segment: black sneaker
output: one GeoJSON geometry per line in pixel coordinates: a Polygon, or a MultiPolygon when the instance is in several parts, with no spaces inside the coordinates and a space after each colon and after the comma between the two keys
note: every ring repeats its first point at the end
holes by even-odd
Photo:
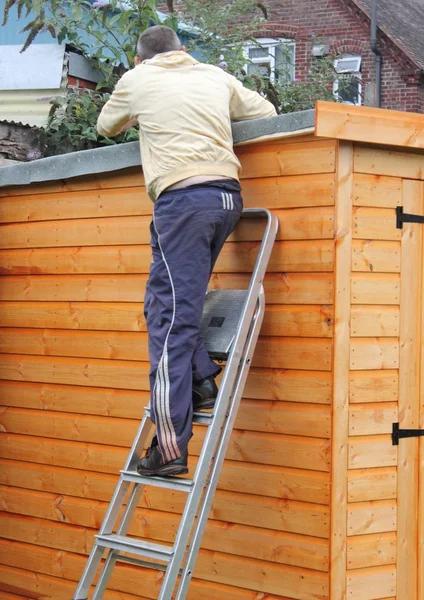
{"type": "Polygon", "coordinates": [[[186,450],[181,457],[169,462],[164,462],[159,449],[156,436],[155,435],[150,446],[147,450],[145,456],[140,461],[137,466],[137,472],[142,475],[151,476],[159,475],[164,476],[187,474],[188,470],[187,462],[188,460],[188,451],[186,450]]]}
{"type": "Polygon", "coordinates": [[[202,410],[213,408],[218,394],[218,388],[215,382],[214,376],[210,376],[198,382],[193,382],[192,389],[193,410],[196,412],[202,410]]]}

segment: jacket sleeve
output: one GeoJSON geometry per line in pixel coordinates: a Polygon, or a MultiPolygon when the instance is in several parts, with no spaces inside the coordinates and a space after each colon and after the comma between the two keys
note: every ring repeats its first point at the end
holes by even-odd
{"type": "Polygon", "coordinates": [[[232,121],[248,120],[276,116],[276,112],[275,108],[270,102],[266,100],[257,92],[245,88],[241,82],[229,74],[231,80],[232,92],[230,104],[230,115],[232,121]]]}
{"type": "Polygon", "coordinates": [[[122,128],[133,116],[130,110],[129,95],[122,77],[118,82],[110,98],[102,109],[97,122],[97,130],[100,135],[112,137],[118,134],[122,128]]]}

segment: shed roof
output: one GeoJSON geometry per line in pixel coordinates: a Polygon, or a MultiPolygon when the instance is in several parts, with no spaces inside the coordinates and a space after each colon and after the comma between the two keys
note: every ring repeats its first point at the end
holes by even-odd
{"type": "MultiPolygon", "coordinates": [[[[233,143],[237,145],[311,133],[318,137],[353,141],[377,145],[396,146],[424,150],[424,115],[380,109],[318,101],[316,109],[281,115],[276,117],[241,122],[233,124],[233,143]]],[[[0,167],[0,186],[23,185],[45,181],[52,181],[105,172],[109,172],[141,165],[140,151],[138,142],[123,144],[51,157],[8,167],[0,167]]]]}
{"type": "MultiPolygon", "coordinates": [[[[42,159],[9,167],[0,167],[0,186],[17,185],[22,185],[45,181],[50,181],[104,172],[109,172],[140,165],[141,161],[139,143],[134,142],[72,153],[42,159]]],[[[258,141],[275,137],[281,137],[289,135],[313,132],[315,110],[308,110],[260,120],[246,121],[233,124],[233,138],[236,145],[254,140],[258,141]]]]}

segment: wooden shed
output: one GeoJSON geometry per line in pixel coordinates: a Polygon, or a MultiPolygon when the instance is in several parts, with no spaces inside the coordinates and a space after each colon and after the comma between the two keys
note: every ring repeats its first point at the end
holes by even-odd
{"type": "MultiPolygon", "coordinates": [[[[280,228],[265,284],[267,312],[189,594],[190,600],[424,600],[424,440],[418,436],[392,443],[393,422],[403,429],[424,427],[423,330],[423,224],[406,222],[397,228],[400,212],[424,215],[424,116],[326,103],[318,103],[317,110],[234,126],[234,135],[242,165],[245,206],[266,206],[280,217],[280,228]]],[[[149,264],[149,224],[152,208],[144,187],[137,144],[127,144],[0,169],[1,248],[0,253],[1,344],[0,600],[67,600],[71,598],[148,399],[147,345],[142,303],[149,264]]],[[[164,542],[172,539],[184,499],[179,494],[148,488],[131,529],[132,534],[164,542]]],[[[257,229],[242,226],[225,246],[210,285],[216,288],[246,288],[258,244],[257,229]]],[[[126,565],[116,568],[106,600],[144,600],[156,598],[162,575],[126,565]]],[[[195,435],[189,449],[193,460],[200,450],[201,435],[195,435]]]]}

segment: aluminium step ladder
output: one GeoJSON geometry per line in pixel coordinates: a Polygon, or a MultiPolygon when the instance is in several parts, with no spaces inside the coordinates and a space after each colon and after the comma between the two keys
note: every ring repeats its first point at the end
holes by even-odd
{"type": "Polygon", "coordinates": [[[207,431],[192,480],[179,477],[148,477],[137,474],[136,468],[153,425],[150,419],[150,408],[146,408],[145,413],[108,509],[74,596],[72,600],[88,600],[90,589],[105,551],[107,552],[96,586],[90,600],[101,600],[106,590],[113,569],[117,561],[165,571],[158,600],[185,600],[205,528],[251,362],[265,311],[265,301],[263,281],[278,228],[278,218],[269,211],[261,208],[243,209],[242,218],[263,217],[267,219],[262,241],[248,289],[244,290],[217,290],[207,293],[201,326],[201,333],[204,338],[206,348],[212,358],[227,362],[213,413],[194,413],[193,422],[207,425],[207,431]],[[173,546],[158,544],[127,536],[128,529],[142,493],[144,486],[154,486],[187,493],[187,499],[173,546]]]}

